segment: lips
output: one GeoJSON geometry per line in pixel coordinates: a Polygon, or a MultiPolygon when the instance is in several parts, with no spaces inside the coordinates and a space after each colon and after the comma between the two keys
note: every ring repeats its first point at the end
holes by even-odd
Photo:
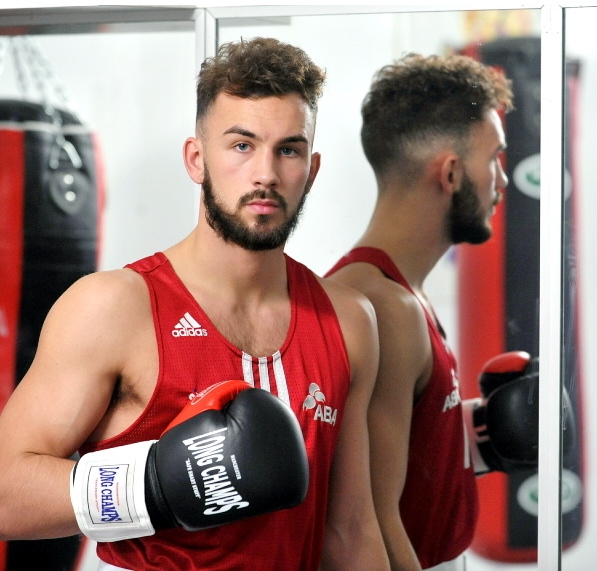
{"type": "Polygon", "coordinates": [[[253,200],[246,205],[254,211],[259,214],[270,214],[277,210],[280,206],[277,201],[269,200],[253,200]]]}
{"type": "Polygon", "coordinates": [[[243,196],[239,202],[239,209],[246,205],[254,212],[258,214],[271,214],[280,209],[285,213],[287,209],[287,204],[283,196],[274,189],[258,189],[243,196]]]}

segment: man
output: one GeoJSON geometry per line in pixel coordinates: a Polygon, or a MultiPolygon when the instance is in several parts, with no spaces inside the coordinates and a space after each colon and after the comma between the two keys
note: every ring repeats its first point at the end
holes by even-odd
{"type": "MultiPolygon", "coordinates": [[[[338,262],[327,275],[364,293],[375,306],[380,336],[380,366],[370,408],[371,471],[375,505],[393,571],[428,569],[462,569],[461,555],[472,541],[478,511],[474,468],[463,425],[463,409],[459,395],[455,361],[423,288],[426,277],[451,245],[465,242],[480,244],[491,236],[491,218],[507,180],[499,159],[507,144],[498,112],[512,109],[510,83],[500,72],[459,54],[445,57],[411,54],[378,71],[362,107],[362,145],[378,182],[378,198],[369,224],[353,250],[338,262]]],[[[523,358],[520,370],[524,371],[528,362],[523,358]]]]}
{"type": "MultiPolygon", "coordinates": [[[[365,297],[350,288],[319,278],[283,253],[284,246],[319,169],[320,156],[312,151],[318,100],[325,74],[299,49],[270,38],[227,44],[202,65],[198,80],[196,137],[185,140],[182,156],[191,179],[202,186],[202,203],[196,228],[178,244],[120,270],[94,273],[75,283],[54,305],[44,324],[35,361],[0,416],[0,535],[1,539],[55,537],[83,532],[97,541],[102,569],[209,569],[386,570],[387,558],[374,511],[368,469],[367,408],[377,370],[378,343],[374,311],[365,297]],[[257,439],[246,438],[228,457],[234,469],[227,473],[218,463],[224,458],[222,433],[239,428],[228,424],[197,436],[199,419],[228,416],[244,394],[255,395],[254,386],[272,393],[291,407],[308,460],[308,491],[290,507],[235,521],[235,515],[251,503],[237,491],[238,486],[263,487],[265,499],[298,477],[275,482],[251,474],[274,464],[278,450],[269,450],[263,460],[243,464],[241,456],[284,429],[290,435],[292,427],[255,419],[264,436],[257,439]],[[181,462],[169,460],[183,442],[183,473],[172,475],[181,462]],[[229,393],[228,379],[242,379],[238,397],[229,393]],[[231,520],[211,527],[203,521],[215,514],[231,520]],[[205,412],[187,415],[189,403],[202,402],[205,412]],[[205,503],[201,511],[187,507],[187,502],[205,503]],[[82,455],[77,465],[69,459],[77,449],[82,455]],[[177,436],[180,429],[193,435],[177,436]],[[191,490],[188,500],[179,497],[191,490]]],[[[249,416],[253,407],[242,405],[249,416]]]]}

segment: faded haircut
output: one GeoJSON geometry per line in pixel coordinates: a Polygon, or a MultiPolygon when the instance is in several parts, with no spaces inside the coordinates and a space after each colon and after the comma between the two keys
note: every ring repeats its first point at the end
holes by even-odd
{"type": "Polygon", "coordinates": [[[424,57],[418,54],[409,54],[380,69],[374,76],[370,90],[363,102],[361,110],[362,118],[361,140],[366,157],[378,177],[387,173],[390,169],[402,177],[417,177],[424,155],[439,144],[450,142],[460,152],[464,154],[471,127],[482,120],[486,112],[491,109],[507,112],[513,109],[511,83],[500,70],[463,55],[433,56],[424,57]]]}

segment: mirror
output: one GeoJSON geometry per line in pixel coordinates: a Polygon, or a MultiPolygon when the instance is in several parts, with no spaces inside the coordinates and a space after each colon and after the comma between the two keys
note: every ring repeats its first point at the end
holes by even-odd
{"type": "MultiPolygon", "coordinates": [[[[322,166],[309,197],[303,217],[288,246],[287,253],[322,274],[353,245],[365,228],[373,208],[376,192],[375,179],[360,147],[360,106],[375,71],[406,52],[439,53],[462,51],[504,68],[514,82],[516,113],[505,118],[509,150],[506,159],[510,181],[502,214],[505,220],[500,240],[507,241],[504,268],[492,268],[498,236],[491,245],[447,252],[425,283],[427,292],[447,333],[448,341],[459,356],[461,390],[464,399],[475,396],[477,374],[484,362],[498,352],[523,348],[536,357],[538,350],[539,210],[538,176],[540,77],[539,10],[492,10],[475,12],[376,13],[217,20],[219,43],[257,36],[272,36],[302,47],[317,64],[328,69],[327,86],[320,103],[314,149],[322,153],[322,166]],[[480,335],[480,324],[471,320],[470,312],[490,320],[491,295],[479,289],[465,302],[468,313],[458,308],[462,285],[471,273],[484,273],[495,270],[496,280],[502,280],[507,301],[502,314],[496,316],[496,331],[503,329],[504,338],[485,343],[490,334],[480,335]],[[484,342],[489,355],[479,354],[480,364],[470,357],[470,347],[476,347],[484,342]],[[478,252],[476,259],[467,259],[472,251],[478,252]],[[466,255],[467,267],[461,265],[466,255]]],[[[531,569],[536,567],[537,513],[536,470],[509,479],[498,473],[478,478],[482,505],[477,535],[467,558],[467,570],[480,571],[495,569],[531,569]]]]}
{"type": "MultiPolygon", "coordinates": [[[[562,569],[568,571],[579,569],[591,569],[594,565],[592,544],[597,537],[597,529],[594,522],[595,504],[593,496],[597,485],[594,472],[591,468],[591,459],[597,457],[596,439],[597,427],[589,406],[596,397],[592,374],[596,367],[595,356],[590,349],[591,340],[597,337],[597,309],[592,291],[594,256],[597,237],[591,216],[597,209],[592,186],[597,177],[597,172],[592,155],[597,122],[592,95],[596,90],[597,52],[591,42],[584,41],[597,23],[597,7],[565,8],[564,27],[566,74],[566,88],[564,92],[564,164],[570,181],[569,190],[564,196],[563,225],[563,304],[562,383],[571,393],[579,396],[575,411],[579,423],[578,442],[580,452],[575,459],[563,456],[562,477],[562,569]],[[582,508],[577,517],[571,517],[570,508],[578,503],[582,508]],[[578,541],[574,541],[580,527],[582,531],[578,541]]],[[[563,435],[569,427],[564,414],[563,435]]]]}

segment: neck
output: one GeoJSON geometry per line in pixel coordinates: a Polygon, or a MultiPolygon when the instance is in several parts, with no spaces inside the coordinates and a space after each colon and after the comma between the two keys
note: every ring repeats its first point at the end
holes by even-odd
{"type": "Polygon", "coordinates": [[[445,237],[445,210],[434,205],[434,201],[425,189],[411,189],[403,191],[390,189],[380,195],[366,231],[358,242],[356,246],[370,246],[384,250],[392,259],[413,289],[422,291],[424,281],[451,244],[445,237]]]}
{"type": "Polygon", "coordinates": [[[237,245],[223,241],[203,220],[187,237],[174,246],[165,251],[176,272],[189,289],[199,289],[217,296],[243,299],[267,297],[272,294],[276,295],[287,291],[286,263],[282,247],[274,250],[260,251],[249,251],[237,245]]]}

